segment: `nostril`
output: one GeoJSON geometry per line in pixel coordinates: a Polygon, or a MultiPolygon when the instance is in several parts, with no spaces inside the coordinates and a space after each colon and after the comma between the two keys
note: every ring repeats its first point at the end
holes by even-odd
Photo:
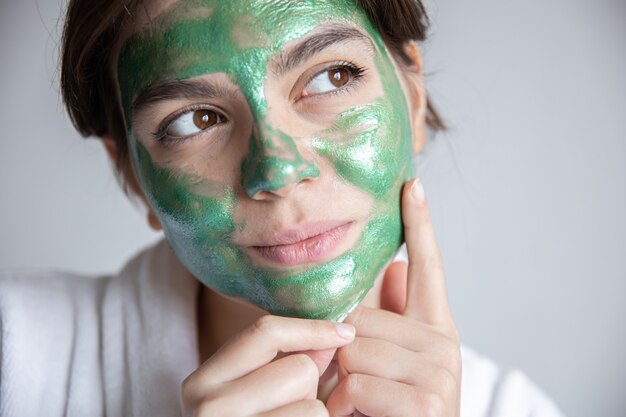
{"type": "Polygon", "coordinates": [[[251,198],[261,192],[271,193],[278,196],[286,196],[298,184],[304,181],[318,177],[320,172],[315,161],[306,161],[302,157],[294,158],[290,158],[266,155],[264,155],[260,158],[246,160],[242,166],[242,185],[246,192],[251,198]]]}
{"type": "Polygon", "coordinates": [[[318,177],[320,173],[315,160],[305,159],[298,148],[295,139],[276,129],[267,128],[258,130],[267,134],[261,136],[253,135],[250,141],[249,152],[242,165],[242,185],[249,197],[255,199],[262,199],[272,196],[284,197],[290,193],[296,185],[305,180],[318,177]]]}
{"type": "Polygon", "coordinates": [[[296,188],[297,184],[293,184],[274,190],[261,190],[250,196],[249,197],[254,200],[260,201],[261,200],[266,200],[278,197],[279,198],[283,198],[288,196],[292,192],[294,188],[296,188]]]}
{"type": "Polygon", "coordinates": [[[254,166],[244,170],[242,180],[242,185],[249,197],[254,198],[257,194],[264,193],[284,197],[288,195],[298,184],[319,177],[320,173],[319,169],[315,163],[301,163],[296,167],[291,161],[277,160],[279,158],[265,158],[254,166]]]}

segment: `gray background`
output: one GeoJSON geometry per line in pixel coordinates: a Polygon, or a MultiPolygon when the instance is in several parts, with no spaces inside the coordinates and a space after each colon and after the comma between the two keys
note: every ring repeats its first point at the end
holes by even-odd
{"type": "MultiPolygon", "coordinates": [[[[428,2],[433,21],[432,39],[423,47],[429,90],[452,128],[432,142],[417,162],[431,203],[438,238],[446,263],[451,305],[465,343],[495,359],[505,367],[520,367],[571,416],[624,416],[626,412],[626,106],[626,1],[530,0],[438,1],[428,2]]],[[[140,208],[134,206],[120,192],[103,151],[96,140],[84,141],[75,133],[63,111],[58,93],[57,46],[60,36],[61,0],[0,2],[0,250],[0,268],[25,269],[53,267],[91,273],[117,270],[129,255],[160,236],[149,231],[140,208]]]]}

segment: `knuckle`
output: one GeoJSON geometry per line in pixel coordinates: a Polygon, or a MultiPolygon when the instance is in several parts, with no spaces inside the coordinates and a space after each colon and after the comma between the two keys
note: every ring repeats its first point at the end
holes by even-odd
{"type": "Polygon", "coordinates": [[[363,307],[359,306],[352,311],[346,319],[345,322],[353,325],[358,329],[359,325],[362,321],[363,319],[363,315],[365,311],[363,307]]]}
{"type": "Polygon", "coordinates": [[[433,341],[433,345],[436,345],[436,350],[432,352],[436,355],[434,357],[438,365],[450,368],[455,368],[461,361],[461,347],[460,343],[450,337],[447,332],[437,331],[432,333],[433,341]]]}
{"type": "Polygon", "coordinates": [[[461,344],[461,339],[459,331],[455,323],[450,314],[448,318],[444,320],[437,324],[437,332],[444,336],[446,340],[458,350],[460,350],[461,344]]]}
{"type": "Polygon", "coordinates": [[[201,392],[197,378],[195,377],[195,373],[193,373],[184,380],[181,385],[181,399],[184,405],[192,406],[195,405],[200,399],[202,397],[201,392]]]}
{"type": "Polygon", "coordinates": [[[440,354],[442,355],[443,362],[446,367],[452,367],[453,370],[459,367],[461,363],[461,355],[459,345],[449,340],[442,349],[440,354]]]}
{"type": "Polygon", "coordinates": [[[426,417],[441,417],[445,410],[445,403],[443,399],[439,396],[435,394],[429,393],[425,393],[421,395],[416,397],[415,405],[416,409],[420,410],[422,415],[426,417]]]}
{"type": "Polygon", "coordinates": [[[416,233],[419,232],[419,229],[430,224],[431,222],[431,216],[428,204],[424,204],[420,209],[415,212],[417,215],[413,216],[409,216],[405,221],[406,228],[407,228],[416,233]]]}
{"type": "Polygon", "coordinates": [[[330,331],[335,332],[334,326],[328,322],[317,320],[307,320],[310,327],[312,334],[317,335],[321,335],[328,334],[330,331]]]}
{"type": "Polygon", "coordinates": [[[445,398],[451,398],[455,397],[458,385],[457,379],[453,373],[449,369],[445,368],[441,368],[438,373],[436,380],[437,387],[437,391],[445,398]]]}
{"type": "Polygon", "coordinates": [[[294,362],[295,361],[298,367],[301,368],[302,375],[308,380],[306,381],[311,381],[317,384],[319,377],[319,373],[318,368],[314,361],[306,354],[295,354],[290,356],[294,362]]]}
{"type": "Polygon", "coordinates": [[[251,332],[259,334],[271,334],[276,324],[276,320],[274,316],[268,315],[264,315],[255,320],[251,327],[251,332]]]}
{"type": "Polygon", "coordinates": [[[221,397],[217,397],[213,398],[207,398],[202,401],[198,406],[193,414],[194,417],[208,417],[220,415],[225,415],[228,409],[229,414],[232,410],[229,410],[230,407],[224,407],[224,401],[221,400],[221,397]]]}
{"type": "Polygon", "coordinates": [[[430,213],[426,210],[425,210],[418,216],[416,216],[415,223],[413,223],[413,226],[417,229],[423,228],[424,226],[428,226],[430,223],[430,213]]]}
{"type": "Polygon", "coordinates": [[[210,416],[216,414],[220,410],[216,410],[212,402],[210,401],[206,401],[199,404],[199,405],[193,414],[194,417],[210,416]]]}
{"type": "Polygon", "coordinates": [[[190,401],[192,396],[193,386],[193,380],[191,375],[186,378],[185,378],[181,384],[181,392],[182,400],[186,402],[190,401]]]}
{"type": "Polygon", "coordinates": [[[457,327],[454,322],[452,322],[449,327],[448,332],[450,338],[452,342],[454,342],[456,349],[460,349],[461,342],[460,341],[460,334],[457,327]]]}
{"type": "Polygon", "coordinates": [[[349,355],[350,357],[348,350],[349,350],[348,346],[345,346],[338,349],[337,350],[337,360],[339,364],[339,365],[343,366],[347,370],[349,366],[349,355]]]}
{"type": "Polygon", "coordinates": [[[358,391],[361,383],[361,379],[359,375],[357,374],[350,374],[346,376],[345,381],[345,390],[349,397],[353,397],[358,391]]]}
{"type": "Polygon", "coordinates": [[[304,402],[304,409],[303,411],[305,416],[316,417],[329,417],[329,413],[324,404],[321,400],[317,399],[315,400],[309,400],[304,402]]]}
{"type": "Polygon", "coordinates": [[[431,223],[431,214],[429,209],[427,205],[425,205],[422,209],[420,214],[421,215],[417,216],[416,223],[417,226],[423,226],[427,225],[431,223]]]}
{"type": "Polygon", "coordinates": [[[350,344],[342,347],[337,350],[337,357],[338,363],[347,371],[349,372],[353,369],[352,365],[354,353],[354,350],[359,348],[360,342],[358,338],[355,338],[353,342],[350,344]]]}

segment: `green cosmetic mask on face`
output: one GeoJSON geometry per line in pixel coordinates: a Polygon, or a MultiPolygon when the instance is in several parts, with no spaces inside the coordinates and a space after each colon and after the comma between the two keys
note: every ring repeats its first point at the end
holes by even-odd
{"type": "Polygon", "coordinates": [[[248,301],[274,314],[341,321],[362,300],[383,268],[395,254],[402,240],[400,198],[402,185],[413,173],[411,130],[405,98],[391,60],[379,35],[362,11],[351,0],[247,0],[195,0],[177,3],[152,24],[127,40],[120,53],[118,72],[122,101],[128,125],[128,135],[132,158],[142,187],[162,225],[167,239],[180,260],[201,282],[218,292],[248,301]],[[292,181],[319,176],[319,168],[297,152],[296,139],[266,125],[267,104],[264,89],[269,59],[284,50],[285,43],[304,37],[314,29],[329,22],[346,23],[358,26],[370,36],[376,49],[375,63],[385,94],[367,104],[347,109],[338,115],[330,129],[322,130],[312,140],[314,153],[332,163],[341,179],[373,196],[374,202],[367,225],[355,245],[336,259],[295,274],[286,271],[268,270],[254,266],[249,258],[232,240],[235,230],[244,226],[234,223],[233,214],[239,200],[262,190],[273,191],[292,181]],[[241,166],[241,185],[220,188],[195,173],[158,166],[136,137],[131,124],[132,100],[148,88],[166,82],[188,79],[210,73],[226,73],[241,90],[249,105],[256,124],[266,133],[250,137],[249,152],[241,166]],[[246,36],[256,42],[241,42],[246,36]]]}

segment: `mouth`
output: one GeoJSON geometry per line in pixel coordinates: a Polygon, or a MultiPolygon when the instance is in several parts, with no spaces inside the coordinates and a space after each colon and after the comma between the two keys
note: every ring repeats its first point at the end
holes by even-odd
{"type": "Polygon", "coordinates": [[[345,239],[348,232],[354,223],[353,221],[326,221],[308,224],[301,228],[278,232],[261,245],[249,247],[264,259],[278,265],[291,266],[323,261],[329,259],[335,254],[336,250],[345,239]]]}

